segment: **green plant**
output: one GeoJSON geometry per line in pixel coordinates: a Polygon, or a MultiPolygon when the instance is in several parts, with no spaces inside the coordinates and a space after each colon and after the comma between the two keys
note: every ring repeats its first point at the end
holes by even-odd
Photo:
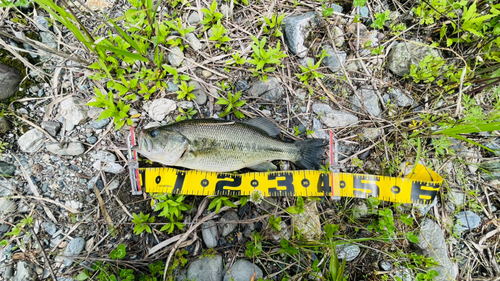
{"type": "Polygon", "coordinates": [[[177,99],[182,99],[186,98],[188,100],[192,100],[196,98],[196,96],[191,92],[193,91],[195,86],[193,85],[189,86],[185,81],[181,81],[181,85],[179,85],[180,90],[176,92],[178,94],[177,99]]]}
{"type": "Polygon", "coordinates": [[[241,97],[242,93],[240,92],[235,93],[234,95],[230,92],[228,92],[228,98],[221,97],[217,100],[216,104],[225,105],[227,105],[226,109],[221,113],[219,117],[223,117],[232,112],[236,117],[241,119],[246,117],[246,116],[237,109],[242,106],[247,102],[245,101],[239,101],[240,96],[241,97]]]}
{"type": "MultiPolygon", "coordinates": [[[[329,56],[324,49],[321,54],[319,56],[319,60],[313,66],[311,60],[308,60],[308,65],[307,67],[300,65],[299,66],[300,70],[301,68],[302,73],[298,74],[299,73],[295,74],[299,79],[301,82],[308,86],[309,86],[309,81],[315,79],[321,79],[325,77],[324,75],[316,71],[320,66],[321,63],[324,58],[329,56]]],[[[310,95],[311,94],[312,95],[314,91],[311,87],[308,87],[310,95]]]]}
{"type": "Polygon", "coordinates": [[[193,119],[191,118],[199,112],[192,107],[186,110],[182,109],[183,108],[178,108],[178,109],[181,114],[176,117],[176,120],[177,122],[182,121],[188,119],[193,119]]]}
{"type": "Polygon", "coordinates": [[[296,136],[299,136],[301,133],[299,129],[299,126],[295,126],[293,127],[294,131],[294,135],[296,136]]]}
{"type": "Polygon", "coordinates": [[[106,118],[113,118],[115,126],[115,130],[118,130],[127,122],[128,125],[132,125],[132,120],[128,116],[128,112],[130,108],[130,104],[126,105],[123,100],[119,100],[116,105],[114,101],[113,92],[109,91],[107,95],[102,94],[100,90],[95,87],[94,90],[96,94],[95,99],[97,101],[90,102],[86,105],[97,107],[104,108],[104,111],[102,112],[97,120],[102,120],[106,118]]]}
{"type": "Polygon", "coordinates": [[[132,221],[134,224],[134,234],[138,235],[145,231],[148,233],[152,232],[151,228],[148,224],[154,222],[155,218],[154,216],[150,218],[150,214],[144,215],[141,211],[139,215],[133,213],[133,217],[132,221]]]}
{"type": "Polygon", "coordinates": [[[383,13],[376,13],[375,16],[375,20],[371,25],[371,27],[379,29],[383,29],[385,23],[389,18],[390,12],[391,11],[387,10],[383,13]]]}
{"type": "Polygon", "coordinates": [[[444,66],[445,62],[441,57],[431,55],[427,55],[424,59],[420,61],[418,66],[413,64],[410,67],[410,73],[404,76],[406,77],[404,78],[411,77],[416,84],[422,81],[426,83],[430,83],[434,81],[443,71],[442,70],[444,66]]]}
{"type": "Polygon", "coordinates": [[[154,211],[162,211],[158,216],[167,218],[171,221],[162,227],[159,231],[163,231],[167,230],[168,234],[172,233],[176,227],[181,230],[183,229],[184,225],[178,221],[182,219],[182,211],[190,210],[190,206],[184,203],[185,195],[160,194],[152,196],[156,202],[154,211]]]}
{"type": "Polygon", "coordinates": [[[291,213],[292,214],[300,214],[304,212],[305,211],[303,198],[300,195],[297,199],[296,206],[292,206],[287,208],[287,212],[291,213]]]}
{"type": "Polygon", "coordinates": [[[173,76],[173,82],[176,84],[180,82],[178,81],[189,81],[190,79],[191,78],[187,75],[179,75],[177,69],[165,64],[166,65],[162,65],[162,66],[166,72],[173,76]]]}
{"type": "Polygon", "coordinates": [[[227,61],[226,64],[229,65],[234,65],[232,64],[240,65],[240,66],[245,64],[246,62],[246,60],[245,59],[241,57],[239,52],[237,52],[233,54],[232,55],[233,60],[227,61]]]}
{"type": "Polygon", "coordinates": [[[234,208],[238,207],[237,206],[231,202],[229,198],[228,197],[218,196],[220,197],[215,197],[210,204],[208,208],[208,210],[215,208],[215,211],[217,214],[222,206],[222,205],[227,206],[234,208]]]}
{"type": "MultiPolygon", "coordinates": [[[[180,37],[185,37],[185,35],[194,31],[196,27],[189,27],[183,28],[182,23],[180,18],[178,18],[173,22],[169,21],[165,21],[165,24],[172,29],[176,31],[180,34],[180,37]]],[[[172,38],[166,43],[172,46],[179,46],[182,52],[184,49],[181,38],[172,38]]]]}
{"type": "Polygon", "coordinates": [[[7,146],[9,143],[0,141],[0,160],[2,156],[2,154],[5,150],[7,146]]]}
{"type": "Polygon", "coordinates": [[[28,7],[28,4],[31,2],[27,0],[16,0],[15,2],[13,1],[11,2],[7,0],[0,0],[0,8],[4,8],[21,7],[28,7]]]}
{"type": "Polygon", "coordinates": [[[281,58],[289,57],[280,51],[280,41],[277,42],[276,48],[269,47],[269,48],[266,52],[265,47],[267,40],[264,36],[260,42],[256,37],[252,35],[253,44],[251,45],[253,50],[252,59],[248,60],[249,63],[255,65],[255,68],[250,69],[254,76],[259,76],[264,80],[262,81],[267,81],[267,73],[272,72],[277,68],[273,66],[265,66],[268,65],[272,65],[281,66],[281,58]]]}
{"type": "Polygon", "coordinates": [[[293,256],[298,255],[296,254],[300,251],[295,247],[291,246],[289,242],[285,239],[281,239],[280,244],[281,248],[278,252],[278,254],[286,253],[287,254],[293,257],[293,256]]]}
{"type": "MultiPolygon", "coordinates": [[[[102,261],[97,261],[92,265],[92,269],[95,273],[97,280],[104,281],[130,280],[136,280],[133,269],[116,268],[116,272],[118,272],[118,278],[115,274],[115,270],[110,263],[105,263],[104,265],[102,261]]],[[[126,255],[126,250],[125,245],[119,244],[116,249],[112,250],[110,253],[110,258],[113,260],[118,260],[123,259],[126,255]]],[[[93,274],[86,269],[85,269],[76,276],[76,280],[82,281],[87,280],[95,280],[92,277],[93,274]]]]}
{"type": "Polygon", "coordinates": [[[284,14],[280,16],[276,14],[272,14],[270,18],[268,18],[264,16],[263,18],[265,23],[263,27],[264,32],[269,34],[271,36],[280,37],[283,35],[281,31],[281,23],[283,19],[284,19],[286,15],[284,14]]]}
{"type": "MultiPolygon", "coordinates": [[[[185,249],[181,249],[176,251],[172,262],[167,271],[168,280],[175,280],[173,274],[175,269],[181,267],[185,266],[188,261],[186,257],[185,257],[188,253],[185,249]]],[[[161,262],[162,269],[156,272],[163,272],[164,268],[163,262],[162,264],[161,262]]],[[[160,269],[159,266],[158,269],[160,269]]]]}
{"type": "Polygon", "coordinates": [[[263,238],[258,232],[254,231],[251,236],[252,240],[253,241],[248,241],[246,245],[247,248],[245,252],[245,256],[249,258],[255,258],[259,256],[262,252],[262,244],[263,238]]]}
{"type": "MultiPolygon", "coordinates": [[[[216,49],[217,48],[221,48],[221,46],[225,45],[225,43],[230,41],[231,39],[226,35],[227,31],[227,29],[222,25],[220,20],[218,20],[216,24],[212,26],[212,34],[210,38],[209,36],[209,40],[219,42],[215,44],[216,49]]],[[[224,50],[227,52],[227,49],[224,50]]]]}
{"type": "Polygon", "coordinates": [[[25,231],[25,228],[28,227],[32,227],[34,222],[33,217],[26,215],[24,219],[20,219],[22,220],[14,226],[10,232],[5,233],[5,236],[17,236],[19,235],[21,231],[25,231]]]}
{"type": "Polygon", "coordinates": [[[281,217],[276,217],[272,216],[270,217],[269,218],[269,226],[274,230],[279,232],[282,229],[281,224],[281,217]]]}
{"type": "Polygon", "coordinates": [[[388,241],[392,237],[394,237],[395,233],[394,218],[392,210],[388,208],[383,208],[385,209],[378,210],[378,214],[380,218],[380,219],[373,222],[369,225],[367,227],[368,230],[378,233],[380,233],[383,240],[388,241]]]}
{"type": "Polygon", "coordinates": [[[200,11],[204,13],[204,17],[202,21],[200,23],[204,25],[202,32],[203,30],[203,32],[207,30],[215,24],[221,19],[222,19],[223,15],[222,13],[216,11],[217,9],[217,1],[213,0],[212,4],[209,7],[209,9],[203,7],[200,11]]]}

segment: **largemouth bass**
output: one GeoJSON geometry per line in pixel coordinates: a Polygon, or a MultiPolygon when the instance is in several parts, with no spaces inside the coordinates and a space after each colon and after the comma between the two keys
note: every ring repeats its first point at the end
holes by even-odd
{"type": "Polygon", "coordinates": [[[269,161],[275,160],[286,160],[294,162],[297,166],[307,169],[319,169],[322,161],[322,157],[325,151],[326,142],[321,139],[311,139],[293,142],[282,141],[276,138],[281,129],[273,122],[265,118],[256,118],[248,121],[241,122],[210,119],[186,120],[164,126],[146,129],[139,132],[137,145],[133,149],[151,160],[165,165],[183,167],[196,170],[215,172],[228,172],[248,168],[259,171],[276,170],[276,166],[269,161]]]}

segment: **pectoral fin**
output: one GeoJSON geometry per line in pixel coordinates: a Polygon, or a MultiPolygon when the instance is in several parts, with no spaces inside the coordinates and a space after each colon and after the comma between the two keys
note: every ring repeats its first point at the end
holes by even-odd
{"type": "Polygon", "coordinates": [[[247,167],[249,168],[260,172],[275,171],[277,168],[273,163],[269,162],[264,162],[253,166],[247,167]]]}

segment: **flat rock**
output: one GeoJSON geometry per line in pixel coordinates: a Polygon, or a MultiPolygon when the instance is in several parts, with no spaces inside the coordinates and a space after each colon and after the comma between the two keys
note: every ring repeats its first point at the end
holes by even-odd
{"type": "Polygon", "coordinates": [[[301,232],[304,238],[308,240],[313,241],[318,240],[322,233],[321,223],[316,205],[316,201],[306,200],[304,203],[304,211],[300,214],[295,214],[292,217],[292,223],[297,230],[301,232]]]}
{"type": "Polygon", "coordinates": [[[199,39],[192,33],[187,33],[185,37],[187,41],[189,46],[195,50],[199,51],[200,50],[204,47],[203,46],[199,39]]]}
{"type": "MultiPolygon", "coordinates": [[[[188,18],[188,22],[190,25],[194,25],[198,24],[201,20],[200,18],[201,18],[199,13],[197,12],[193,12],[188,18]]],[[[189,34],[191,34],[190,32],[189,34]]]]}
{"type": "Polygon", "coordinates": [[[168,114],[173,111],[177,108],[175,101],[168,99],[162,98],[158,98],[160,99],[156,99],[149,105],[148,112],[149,115],[153,120],[158,121],[162,121],[166,116],[168,114]]]}
{"type": "Polygon", "coordinates": [[[117,159],[115,154],[111,152],[103,150],[99,150],[101,151],[98,151],[93,154],[91,154],[91,157],[96,160],[99,160],[103,162],[115,162],[116,160],[117,159]]]}
{"type": "Polygon", "coordinates": [[[223,266],[222,257],[218,255],[214,257],[206,257],[196,260],[190,264],[187,270],[187,280],[206,281],[220,281],[222,278],[223,270],[223,266]]]}
{"type": "Polygon", "coordinates": [[[457,276],[458,270],[449,258],[446,241],[442,230],[435,222],[430,219],[426,218],[421,225],[420,232],[418,236],[419,240],[418,245],[423,251],[424,255],[432,258],[440,264],[438,266],[427,268],[436,270],[440,275],[436,277],[432,280],[441,281],[446,281],[450,278],[453,280],[457,276]]]}
{"type": "MultiPolygon", "coordinates": [[[[371,89],[364,88],[357,92],[359,94],[366,109],[372,116],[379,117],[381,112],[379,105],[379,100],[377,94],[371,89]]],[[[351,102],[353,103],[352,108],[354,110],[360,112],[365,112],[364,108],[359,99],[355,94],[351,98],[351,102]]]]}
{"type": "Polygon", "coordinates": [[[225,4],[224,4],[220,6],[220,10],[224,17],[228,17],[232,15],[233,13],[233,12],[229,5],[225,4]]]}
{"type": "Polygon", "coordinates": [[[359,254],[361,250],[359,246],[354,244],[343,244],[339,245],[335,246],[337,252],[338,258],[343,260],[344,259],[347,261],[351,261],[355,259],[359,254]]]}
{"type": "Polygon", "coordinates": [[[177,107],[181,108],[185,110],[186,110],[194,106],[193,102],[191,101],[180,101],[178,102],[177,103],[177,107]]]}
{"type": "Polygon", "coordinates": [[[279,78],[273,76],[269,76],[266,82],[259,80],[254,83],[246,93],[247,95],[253,98],[258,98],[262,99],[262,102],[277,102],[283,95],[285,90],[284,89],[279,78]]]}
{"type": "Polygon", "coordinates": [[[65,260],[64,261],[64,265],[66,266],[70,266],[73,262],[74,261],[70,258],[73,257],[78,256],[83,250],[85,246],[85,239],[81,238],[82,237],[79,237],[72,239],[67,245],[64,251],[65,260]]]}
{"type": "Polygon", "coordinates": [[[283,221],[282,220],[280,224],[281,228],[281,231],[277,231],[273,229],[272,230],[270,234],[276,243],[281,243],[279,242],[283,239],[289,240],[291,238],[292,234],[292,229],[283,221]]]}
{"type": "Polygon", "coordinates": [[[196,90],[192,92],[195,96],[194,102],[195,100],[196,104],[201,105],[205,104],[207,101],[207,94],[202,90],[196,90]]]}
{"type": "Polygon", "coordinates": [[[235,85],[235,90],[236,92],[240,92],[240,91],[242,92],[246,90],[250,87],[247,81],[243,80],[238,80],[235,85]]]}
{"type": "Polygon", "coordinates": [[[305,58],[301,58],[299,61],[302,66],[309,68],[311,64],[313,66],[315,65],[315,61],[314,58],[310,57],[303,57],[305,58]]]}
{"type": "Polygon", "coordinates": [[[387,64],[390,70],[395,74],[399,76],[403,76],[410,73],[411,64],[418,66],[420,61],[424,59],[427,55],[431,55],[435,57],[442,57],[439,51],[428,46],[423,44],[419,44],[412,42],[401,42],[393,46],[388,55],[387,64]]]}
{"type": "Polygon", "coordinates": [[[337,26],[335,26],[333,30],[334,36],[334,42],[336,47],[342,47],[342,46],[344,43],[344,34],[341,28],[337,26]]]}
{"type": "MultiPolygon", "coordinates": [[[[228,235],[237,227],[237,223],[224,223],[223,225],[222,223],[221,235],[224,237],[228,235]]],[[[238,221],[239,219],[238,215],[236,212],[232,211],[227,211],[229,212],[225,212],[221,219],[221,221],[238,221]]]]}
{"type": "Polygon", "coordinates": [[[85,152],[85,148],[83,144],[78,142],[74,142],[70,143],[50,143],[45,146],[48,151],[58,155],[69,155],[74,156],[82,154],[85,152]]]}
{"type": "Polygon", "coordinates": [[[70,97],[63,100],[60,104],[60,112],[66,121],[74,125],[77,125],[88,117],[89,108],[84,101],[78,98],[74,97],[70,97]]]}
{"type": "Polygon", "coordinates": [[[207,248],[212,248],[217,246],[218,239],[218,235],[219,235],[217,226],[215,222],[213,221],[208,221],[202,224],[202,234],[203,240],[207,248]]]}
{"type": "Polygon", "coordinates": [[[0,117],[0,133],[5,133],[11,129],[11,125],[9,121],[6,117],[0,117]]]}
{"type": "Polygon", "coordinates": [[[317,26],[319,22],[314,12],[310,12],[305,14],[296,16],[291,16],[287,17],[282,21],[282,25],[285,41],[291,52],[301,58],[306,57],[308,49],[304,45],[305,41],[309,35],[310,32],[317,26]]]}
{"type": "Polygon", "coordinates": [[[18,144],[21,151],[28,153],[34,153],[40,149],[43,145],[45,138],[44,134],[40,131],[36,129],[31,129],[21,136],[18,140],[18,144]]]}
{"type": "Polygon", "coordinates": [[[14,173],[16,168],[15,167],[15,166],[9,163],[2,161],[0,161],[0,176],[12,176],[14,173]]]}
{"type": "Polygon", "coordinates": [[[332,112],[320,116],[322,122],[324,122],[326,126],[331,128],[340,127],[345,127],[353,124],[357,122],[359,118],[346,111],[342,110],[332,110],[332,112]]]}
{"type": "Polygon", "coordinates": [[[401,89],[395,88],[397,89],[390,89],[388,92],[389,97],[392,103],[393,101],[397,106],[401,107],[405,107],[410,106],[414,104],[414,100],[413,99],[408,91],[403,92],[401,89]]]}
{"type": "Polygon", "coordinates": [[[55,137],[59,132],[62,126],[61,123],[60,123],[56,121],[44,121],[41,123],[41,127],[50,134],[50,135],[55,137]]]}
{"type": "Polygon", "coordinates": [[[12,179],[8,179],[1,177],[0,178],[0,197],[4,197],[9,196],[13,194],[14,188],[12,179]]]}
{"type": "Polygon", "coordinates": [[[104,172],[106,172],[115,174],[119,174],[123,168],[124,167],[119,164],[114,162],[104,162],[101,167],[104,172]]]}
{"type": "Polygon", "coordinates": [[[0,198],[0,216],[3,217],[8,214],[12,213],[16,211],[17,208],[16,203],[4,198],[0,198]]]}
{"type": "Polygon", "coordinates": [[[363,128],[360,136],[362,139],[375,140],[381,135],[383,134],[383,129],[377,128],[363,128]]]}
{"type": "Polygon", "coordinates": [[[324,45],[323,48],[329,56],[324,58],[322,61],[323,64],[328,67],[329,70],[334,73],[338,72],[345,63],[347,57],[347,53],[343,51],[339,51],[335,52],[333,48],[328,45],[324,45]]]}
{"type": "Polygon", "coordinates": [[[245,260],[237,260],[234,264],[226,273],[224,276],[223,281],[248,281],[252,279],[252,276],[254,276],[254,280],[258,280],[259,278],[263,278],[263,273],[260,268],[249,261],[245,260]],[[255,277],[254,275],[255,272],[255,277]]]}
{"type": "Polygon", "coordinates": [[[333,113],[334,111],[331,107],[330,105],[318,102],[314,102],[312,106],[312,109],[315,114],[322,115],[330,113],[333,113]]]}
{"type": "Polygon", "coordinates": [[[171,82],[167,82],[167,92],[174,92],[179,91],[179,87],[175,84],[171,82]]]}
{"type": "Polygon", "coordinates": [[[329,134],[325,131],[321,131],[323,130],[323,126],[320,120],[319,120],[315,118],[313,120],[313,129],[315,133],[316,137],[323,139],[329,139],[329,134]]]}
{"type": "Polygon", "coordinates": [[[481,223],[481,219],[478,215],[471,211],[461,211],[463,212],[459,212],[455,217],[456,218],[455,231],[459,233],[460,233],[464,231],[471,230],[477,228],[480,224],[481,223]]]}
{"type": "Polygon", "coordinates": [[[37,274],[35,265],[27,261],[19,261],[16,268],[16,272],[12,280],[13,281],[34,281],[38,279],[38,274],[37,274]]]}
{"type": "Polygon", "coordinates": [[[7,99],[14,95],[19,89],[19,85],[21,81],[21,75],[19,71],[15,69],[4,64],[0,63],[0,89],[3,89],[0,92],[0,101],[7,99]]]}
{"type": "Polygon", "coordinates": [[[168,60],[170,64],[174,67],[179,67],[183,61],[185,57],[184,58],[184,54],[179,47],[176,46],[171,48],[171,52],[168,55],[168,60]]]}

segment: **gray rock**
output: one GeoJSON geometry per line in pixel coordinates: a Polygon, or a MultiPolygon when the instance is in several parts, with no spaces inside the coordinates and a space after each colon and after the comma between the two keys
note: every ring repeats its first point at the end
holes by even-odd
{"type": "Polygon", "coordinates": [[[315,117],[313,120],[313,129],[315,133],[316,137],[323,139],[329,139],[329,135],[326,131],[322,131],[323,127],[322,123],[317,119],[315,117]]]}
{"type": "Polygon", "coordinates": [[[199,23],[201,19],[200,20],[200,16],[198,12],[194,12],[188,17],[188,21],[189,25],[195,25],[199,23]]]}
{"type": "Polygon", "coordinates": [[[315,64],[314,58],[310,57],[305,57],[299,60],[299,61],[301,65],[308,68],[311,67],[308,65],[310,65],[314,66],[315,64]]]}
{"type": "Polygon", "coordinates": [[[167,82],[167,92],[174,92],[179,91],[179,87],[175,84],[171,82],[167,82]]]}
{"type": "Polygon", "coordinates": [[[89,180],[88,185],[88,189],[93,191],[94,189],[93,190],[94,184],[100,192],[101,191],[104,189],[104,184],[102,180],[99,176],[96,176],[89,180]]]}
{"type": "Polygon", "coordinates": [[[454,228],[456,232],[460,233],[464,231],[471,230],[476,228],[480,225],[481,221],[481,219],[478,215],[471,211],[463,211],[458,213],[455,217],[456,219],[456,223],[454,228]]]}
{"type": "Polygon", "coordinates": [[[85,148],[82,143],[76,142],[72,142],[70,143],[50,143],[46,145],[46,149],[50,152],[59,155],[69,155],[74,156],[82,154],[85,152],[85,148]]]}
{"type": "Polygon", "coordinates": [[[57,50],[57,39],[55,36],[48,32],[40,32],[41,41],[50,48],[56,50],[57,50]]]}
{"type": "Polygon", "coordinates": [[[413,204],[414,207],[419,210],[421,215],[424,216],[437,204],[438,201],[436,196],[431,204],[413,204]]]}
{"type": "Polygon", "coordinates": [[[120,164],[111,162],[104,162],[101,167],[104,172],[112,173],[115,174],[119,174],[120,172],[123,168],[120,164]]]}
{"type": "Polygon", "coordinates": [[[382,260],[384,261],[380,261],[379,265],[381,269],[385,271],[389,271],[392,270],[393,265],[392,264],[390,261],[382,260]]]}
{"type": "Polygon", "coordinates": [[[335,52],[333,48],[328,45],[324,45],[323,48],[329,56],[324,58],[322,61],[323,64],[328,67],[329,70],[334,73],[338,72],[345,63],[347,57],[347,53],[343,51],[339,51],[335,52]]]}
{"type": "MultiPolygon", "coordinates": [[[[358,93],[367,110],[372,116],[379,117],[381,112],[379,105],[379,100],[377,94],[371,89],[362,88],[358,93]]],[[[364,112],[364,108],[359,99],[355,94],[351,98],[351,102],[353,103],[352,108],[354,110],[360,112],[364,112]]]]}
{"type": "Polygon", "coordinates": [[[52,236],[53,235],[57,232],[57,228],[56,225],[51,222],[43,222],[41,225],[46,232],[50,235],[52,236]]]}
{"type": "Polygon", "coordinates": [[[284,89],[279,78],[273,76],[269,76],[266,82],[258,80],[249,89],[246,94],[253,98],[258,98],[263,99],[263,102],[277,102],[283,95],[285,90],[284,89]]]}
{"type": "Polygon", "coordinates": [[[36,267],[32,263],[25,261],[19,261],[17,264],[16,272],[12,280],[13,281],[34,281],[38,279],[38,275],[36,271],[36,267]]]}
{"type": "Polygon", "coordinates": [[[249,85],[247,81],[243,80],[238,80],[236,83],[235,87],[235,91],[238,92],[242,92],[248,89],[249,87],[249,85]]]}
{"type": "Polygon", "coordinates": [[[168,60],[170,64],[174,67],[179,67],[183,61],[184,59],[184,55],[180,48],[176,46],[170,49],[171,51],[168,55],[168,60]]]}
{"type": "Polygon", "coordinates": [[[325,104],[320,102],[316,102],[312,104],[312,109],[315,114],[322,115],[330,113],[332,113],[335,111],[327,104],[325,104]]]}
{"type": "Polygon", "coordinates": [[[410,106],[414,104],[414,101],[409,92],[405,91],[407,93],[405,93],[400,89],[395,88],[397,89],[390,89],[388,92],[389,97],[392,102],[393,100],[395,104],[401,107],[403,107],[410,106]]]}
{"type": "Polygon", "coordinates": [[[207,94],[202,90],[196,90],[192,92],[195,96],[194,102],[195,100],[196,104],[201,105],[205,104],[207,100],[207,94]]]}
{"type": "Polygon", "coordinates": [[[376,140],[382,133],[383,135],[383,129],[377,128],[363,128],[360,137],[361,139],[376,140]]]}
{"type": "Polygon", "coordinates": [[[0,133],[5,133],[11,129],[11,125],[9,121],[6,117],[0,117],[0,133]]]}
{"type": "MultiPolygon", "coordinates": [[[[222,226],[221,235],[224,237],[228,235],[237,227],[237,223],[223,223],[222,226]]],[[[227,211],[229,212],[225,212],[225,213],[221,219],[221,221],[238,221],[239,219],[238,215],[236,212],[232,211],[227,211]]]]}
{"type": "Polygon", "coordinates": [[[56,136],[59,132],[61,128],[62,124],[56,121],[43,121],[41,124],[42,128],[48,132],[51,136],[56,136]]]}
{"type": "Polygon", "coordinates": [[[195,50],[199,51],[200,50],[204,47],[203,46],[199,39],[192,33],[187,33],[185,37],[187,41],[189,46],[195,50]]]}
{"type": "Polygon", "coordinates": [[[355,259],[359,254],[361,250],[360,250],[359,246],[358,246],[354,244],[342,244],[340,245],[336,245],[336,248],[335,246],[337,252],[338,258],[343,260],[344,259],[347,261],[351,261],[355,259]]]}
{"type": "Polygon", "coordinates": [[[190,264],[187,270],[187,280],[206,281],[219,281],[222,279],[223,269],[223,264],[221,256],[218,255],[214,257],[206,257],[196,260],[190,264]]]}
{"type": "Polygon", "coordinates": [[[333,30],[334,36],[334,42],[336,47],[342,47],[342,46],[344,43],[344,34],[341,28],[337,26],[335,26],[333,30]]]}
{"type": "Polygon", "coordinates": [[[314,241],[320,237],[322,233],[321,224],[318,212],[316,205],[316,201],[306,200],[304,203],[304,212],[303,212],[292,217],[292,225],[302,234],[304,238],[310,241],[314,241]]]}
{"type": "Polygon", "coordinates": [[[282,22],[283,31],[286,43],[292,53],[302,58],[307,55],[307,49],[304,45],[305,41],[309,35],[312,29],[318,25],[319,21],[316,17],[315,12],[310,12],[305,14],[296,16],[290,16],[285,18],[282,22]]]}
{"type": "Polygon", "coordinates": [[[259,278],[263,278],[263,273],[260,268],[249,261],[245,260],[237,260],[234,264],[226,273],[224,276],[223,281],[246,281],[250,280],[255,272],[254,280],[258,280],[259,278]]]}
{"type": "Polygon", "coordinates": [[[0,176],[11,176],[13,175],[15,170],[15,166],[9,163],[2,161],[0,161],[0,176]]]}
{"type": "Polygon", "coordinates": [[[21,76],[19,72],[15,69],[4,64],[0,63],[0,88],[3,91],[0,91],[0,101],[7,99],[14,95],[18,91],[21,80],[21,76]]]}
{"type": "Polygon", "coordinates": [[[103,150],[99,151],[98,151],[91,155],[92,158],[103,162],[115,162],[116,160],[117,159],[115,154],[111,152],[103,150]]]}
{"type": "Polygon", "coordinates": [[[112,181],[108,186],[108,190],[114,190],[118,188],[120,184],[120,181],[115,179],[115,180],[112,181]]]}
{"type": "Polygon", "coordinates": [[[49,30],[49,24],[46,18],[42,16],[37,16],[36,15],[35,20],[40,26],[36,26],[42,31],[48,32],[49,30]]]}
{"type": "Polygon", "coordinates": [[[166,116],[168,114],[175,110],[177,108],[176,103],[175,101],[169,99],[163,98],[158,98],[160,99],[155,99],[149,106],[148,110],[147,110],[149,115],[153,120],[158,121],[162,121],[166,116]]]}
{"type": "MultiPolygon", "coordinates": [[[[412,281],[413,280],[411,272],[408,268],[400,266],[392,272],[390,274],[394,279],[395,280],[408,281],[412,281]]],[[[435,277],[433,280],[437,280],[435,277]]],[[[445,279],[443,280],[447,280],[449,279],[445,279]]]]}
{"type": "Polygon", "coordinates": [[[462,206],[465,204],[466,200],[466,195],[464,192],[457,190],[451,190],[451,192],[449,195],[450,202],[457,206],[462,206]]]}
{"type": "Polygon", "coordinates": [[[291,238],[292,234],[292,228],[287,225],[286,222],[282,221],[281,221],[280,225],[281,227],[281,231],[277,231],[273,229],[272,230],[270,234],[270,235],[274,240],[277,243],[281,243],[279,242],[283,239],[289,240],[291,238]]]}
{"type": "Polygon", "coordinates": [[[185,110],[186,110],[194,106],[193,102],[191,101],[180,101],[178,102],[177,103],[177,107],[181,108],[185,110]]]}
{"type": "Polygon", "coordinates": [[[0,216],[3,216],[15,212],[17,208],[15,202],[13,202],[5,198],[0,198],[0,216]]]}
{"type": "Polygon", "coordinates": [[[353,124],[357,122],[359,118],[346,111],[342,110],[332,110],[332,112],[328,113],[325,115],[321,115],[321,119],[327,127],[333,128],[338,127],[345,127],[353,124]]]}
{"type": "Polygon", "coordinates": [[[430,219],[424,219],[420,229],[418,246],[423,250],[423,254],[427,257],[431,257],[440,264],[435,267],[427,268],[436,270],[439,274],[434,280],[441,281],[449,280],[449,276],[453,281],[459,271],[457,269],[449,258],[448,253],[447,246],[443,232],[439,226],[435,222],[430,219]]]}
{"type": "Polygon", "coordinates": [[[334,12],[342,13],[343,9],[343,7],[337,4],[333,4],[335,3],[331,4],[331,8],[335,11],[334,12]]]}
{"type": "Polygon", "coordinates": [[[65,255],[64,264],[66,266],[70,266],[73,262],[74,261],[70,258],[73,257],[78,256],[83,250],[85,246],[85,241],[82,237],[79,237],[72,239],[67,245],[64,251],[64,257],[65,255]]]}
{"type": "Polygon", "coordinates": [[[365,6],[361,6],[363,7],[359,7],[359,15],[362,17],[369,17],[369,9],[365,6]]]}
{"type": "Polygon", "coordinates": [[[60,112],[66,121],[74,125],[78,125],[82,121],[86,119],[88,115],[89,108],[84,101],[78,98],[74,97],[70,97],[63,100],[60,104],[60,112]]]}
{"type": "Polygon", "coordinates": [[[36,129],[31,129],[21,136],[18,140],[18,144],[21,151],[28,153],[34,153],[40,149],[43,145],[45,137],[43,133],[36,129]]]}
{"type": "Polygon", "coordinates": [[[97,137],[93,136],[91,136],[87,138],[87,142],[92,145],[94,144],[98,141],[97,137]]]}
{"type": "Polygon", "coordinates": [[[111,118],[105,118],[101,120],[96,120],[89,123],[89,126],[94,129],[101,129],[108,125],[111,120],[111,118]]]}
{"type": "Polygon", "coordinates": [[[391,51],[389,52],[387,60],[387,64],[390,70],[396,75],[403,76],[410,73],[410,68],[412,64],[418,66],[420,61],[424,59],[427,55],[431,55],[435,57],[441,57],[440,52],[425,45],[411,42],[401,42],[392,47],[391,51]]]}
{"type": "Polygon", "coordinates": [[[12,195],[14,190],[14,186],[12,184],[12,180],[0,177],[0,197],[4,197],[12,195]]]}
{"type": "Polygon", "coordinates": [[[217,246],[218,238],[219,233],[215,222],[213,221],[208,221],[202,224],[202,234],[203,240],[207,248],[212,248],[217,246]]]}

